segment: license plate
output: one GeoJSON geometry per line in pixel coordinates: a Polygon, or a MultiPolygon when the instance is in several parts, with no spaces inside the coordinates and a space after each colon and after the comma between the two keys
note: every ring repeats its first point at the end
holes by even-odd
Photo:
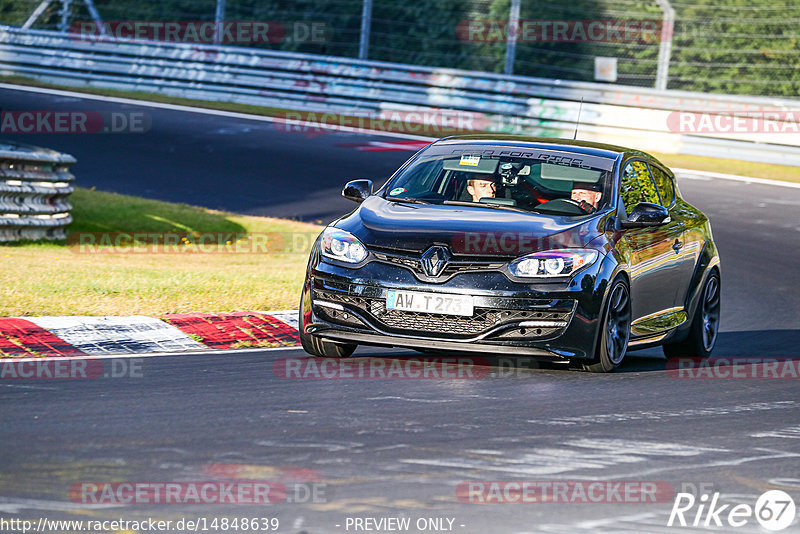
{"type": "Polygon", "coordinates": [[[394,290],[388,290],[386,304],[387,310],[398,310],[448,315],[473,316],[473,296],[461,295],[450,295],[434,293],[417,292],[394,290]]]}

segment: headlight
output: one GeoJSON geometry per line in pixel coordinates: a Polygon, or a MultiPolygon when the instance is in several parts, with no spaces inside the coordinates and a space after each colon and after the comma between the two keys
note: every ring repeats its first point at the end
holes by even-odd
{"type": "Polygon", "coordinates": [[[596,250],[576,249],[561,249],[538,252],[524,256],[513,261],[509,265],[509,270],[514,276],[524,278],[539,278],[571,276],[580,270],[595,262],[599,254],[596,250]]]}
{"type": "Polygon", "coordinates": [[[348,232],[334,227],[326,227],[322,234],[321,245],[321,251],[323,256],[348,263],[359,263],[367,257],[367,251],[361,242],[354,236],[348,232]]]}

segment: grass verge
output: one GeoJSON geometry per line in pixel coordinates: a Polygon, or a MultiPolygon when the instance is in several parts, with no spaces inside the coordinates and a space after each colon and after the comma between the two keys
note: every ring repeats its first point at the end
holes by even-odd
{"type": "MultiPolygon", "coordinates": [[[[225,102],[196,100],[139,91],[130,91],[89,87],[78,87],[40,82],[27,77],[15,76],[0,76],[0,82],[73,91],[99,95],[125,98],[237,112],[265,116],[278,116],[294,110],[225,102]]],[[[709,157],[675,154],[652,153],[657,158],[670,167],[682,168],[794,182],[800,183],[800,168],[788,165],[779,165],[709,157]]],[[[459,131],[441,131],[441,136],[467,132],[459,131]]],[[[342,117],[350,123],[356,124],[357,120],[353,117],[342,117]]],[[[405,132],[420,135],[419,130],[405,132]]]]}
{"type": "Polygon", "coordinates": [[[305,223],[268,218],[246,216],[104,192],[77,189],[72,198],[74,220],[67,243],[33,243],[0,246],[3,268],[0,272],[0,316],[81,315],[157,315],[171,313],[296,309],[309,250],[321,227],[305,223]]]}
{"type": "Polygon", "coordinates": [[[704,157],[700,156],[672,154],[651,153],[666,165],[672,168],[679,168],[728,174],[800,183],[800,167],[768,164],[746,161],[704,157]]]}

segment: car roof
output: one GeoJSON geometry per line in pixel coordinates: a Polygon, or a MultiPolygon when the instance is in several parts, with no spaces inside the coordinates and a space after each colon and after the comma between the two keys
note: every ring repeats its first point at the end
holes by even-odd
{"type": "Polygon", "coordinates": [[[560,149],[578,153],[616,159],[621,154],[626,154],[646,157],[658,162],[656,158],[642,151],[614,145],[581,140],[561,139],[518,135],[472,134],[447,137],[436,141],[435,145],[466,144],[514,146],[520,146],[545,149],[560,149]]]}

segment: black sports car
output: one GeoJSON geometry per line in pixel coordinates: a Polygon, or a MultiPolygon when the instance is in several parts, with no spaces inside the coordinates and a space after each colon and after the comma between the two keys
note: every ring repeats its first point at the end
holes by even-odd
{"type": "Polygon", "coordinates": [[[348,357],[358,344],[407,347],[425,351],[478,351],[490,354],[509,354],[572,362],[592,371],[607,372],[619,365],[628,349],[662,345],[666,356],[708,357],[714,346],[720,318],[720,265],[708,218],[681,198],[672,172],[652,156],[636,150],[595,143],[512,136],[473,135],[441,139],[415,154],[374,194],[370,180],[354,180],[344,187],[343,196],[360,203],[359,208],[328,226],[313,245],[300,304],[300,336],[304,350],[316,356],[348,357]]]}

